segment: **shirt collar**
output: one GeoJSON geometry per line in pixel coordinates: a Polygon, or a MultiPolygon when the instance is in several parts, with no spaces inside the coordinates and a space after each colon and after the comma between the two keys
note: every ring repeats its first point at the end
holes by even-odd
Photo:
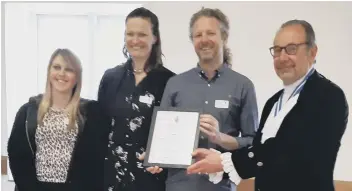
{"type": "Polygon", "coordinates": [[[313,65],[312,65],[304,76],[299,79],[293,83],[289,85],[284,85],[284,92],[290,94],[291,94],[298,85],[303,81],[313,68],[313,65]]]}
{"type": "MultiPolygon", "coordinates": [[[[226,63],[223,63],[219,68],[215,70],[216,72],[216,74],[221,74],[228,68],[230,68],[230,65],[226,63]]],[[[203,74],[205,73],[200,66],[200,65],[201,64],[197,63],[197,67],[195,69],[198,74],[203,74]]]]}

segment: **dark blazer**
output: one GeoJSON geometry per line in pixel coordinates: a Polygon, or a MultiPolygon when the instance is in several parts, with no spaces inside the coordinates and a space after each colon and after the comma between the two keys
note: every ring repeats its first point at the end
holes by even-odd
{"type": "Polygon", "coordinates": [[[261,144],[262,130],[272,108],[283,92],[283,89],[277,93],[267,101],[263,110],[258,131],[251,147],[240,149],[232,153],[232,159],[236,169],[241,178],[244,179],[255,177],[255,185],[256,191],[334,191],[333,175],[335,163],[341,140],[346,128],[348,119],[348,104],[343,90],[320,74],[316,70],[307,81],[301,92],[296,104],[284,119],[277,133],[275,138],[270,138],[261,144]]]}
{"type": "MultiPolygon", "coordinates": [[[[40,190],[39,182],[37,179],[35,164],[35,157],[36,150],[35,135],[37,127],[37,115],[38,107],[42,97],[41,95],[32,98],[20,108],[16,115],[14,122],[13,127],[8,143],[8,151],[9,165],[16,185],[16,189],[20,191],[27,191],[40,190]]],[[[96,183],[93,181],[86,181],[95,178],[96,166],[94,166],[87,168],[95,157],[87,158],[89,147],[92,144],[99,138],[99,134],[92,140],[87,140],[83,133],[86,131],[93,131],[97,128],[106,125],[106,121],[100,111],[97,102],[81,99],[80,104],[80,111],[83,117],[83,120],[78,122],[78,131],[77,140],[74,148],[66,182],[68,185],[69,190],[90,190],[86,188],[94,188],[96,183]]]]}

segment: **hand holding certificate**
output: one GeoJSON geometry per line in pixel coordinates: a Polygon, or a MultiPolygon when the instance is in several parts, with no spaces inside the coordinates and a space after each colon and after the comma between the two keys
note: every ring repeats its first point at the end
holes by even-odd
{"type": "Polygon", "coordinates": [[[193,163],[192,154],[198,145],[199,133],[199,123],[200,111],[192,110],[184,110],[177,108],[162,109],[159,107],[155,107],[154,109],[151,127],[148,142],[146,154],[144,161],[144,166],[155,166],[167,168],[186,168],[193,163]]]}

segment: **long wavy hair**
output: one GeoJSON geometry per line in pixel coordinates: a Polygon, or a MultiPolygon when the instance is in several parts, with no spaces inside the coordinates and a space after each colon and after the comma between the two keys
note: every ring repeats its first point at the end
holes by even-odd
{"type": "Polygon", "coordinates": [[[52,104],[52,85],[50,81],[50,70],[52,66],[54,59],[59,55],[63,57],[67,64],[73,67],[76,77],[76,84],[73,89],[71,98],[66,108],[68,112],[69,116],[69,120],[68,129],[72,130],[76,128],[77,119],[81,120],[82,118],[79,108],[80,100],[80,95],[82,84],[82,70],[81,63],[77,56],[69,49],[56,49],[51,56],[47,70],[47,78],[45,91],[39,105],[38,112],[37,120],[38,124],[43,125],[43,119],[45,115],[48,111],[52,104]]]}

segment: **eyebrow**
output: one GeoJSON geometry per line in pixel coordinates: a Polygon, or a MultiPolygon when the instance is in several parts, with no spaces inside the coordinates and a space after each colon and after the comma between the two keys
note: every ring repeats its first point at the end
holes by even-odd
{"type": "Polygon", "coordinates": [[[288,43],[287,44],[282,46],[274,43],[273,46],[285,47],[286,46],[294,44],[299,44],[301,43],[290,42],[288,43]]]}
{"type": "Polygon", "coordinates": [[[71,66],[67,64],[66,66],[63,66],[59,63],[53,63],[52,66],[59,66],[64,68],[73,69],[74,71],[74,67],[71,66]]]}

